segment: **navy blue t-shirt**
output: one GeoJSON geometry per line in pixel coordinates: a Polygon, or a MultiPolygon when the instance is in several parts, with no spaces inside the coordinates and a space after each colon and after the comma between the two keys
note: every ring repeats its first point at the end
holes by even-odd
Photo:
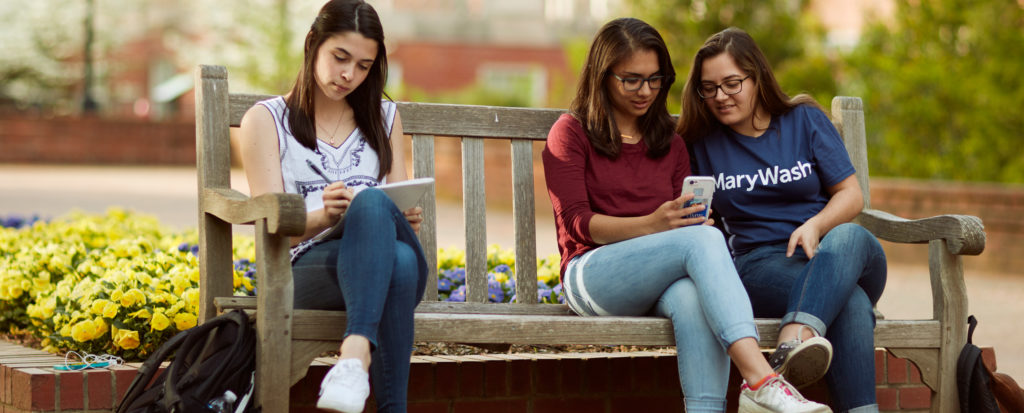
{"type": "Polygon", "coordinates": [[[813,106],[800,105],[788,113],[772,118],[769,128],[760,137],[754,138],[739,134],[724,126],[694,144],[692,150],[694,174],[715,177],[716,185],[712,207],[720,216],[730,250],[737,256],[758,246],[787,241],[794,230],[823,209],[830,197],[826,189],[854,174],[855,170],[838,132],[824,113],[813,106]]]}

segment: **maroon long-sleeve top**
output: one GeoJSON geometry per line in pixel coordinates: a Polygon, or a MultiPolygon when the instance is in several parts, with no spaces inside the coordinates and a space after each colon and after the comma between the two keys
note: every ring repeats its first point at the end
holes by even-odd
{"type": "Polygon", "coordinates": [[[599,154],[589,142],[580,123],[569,114],[563,114],[551,128],[542,154],[546,183],[553,208],[563,275],[568,261],[587,251],[598,247],[591,237],[589,223],[595,214],[619,217],[635,217],[649,214],[665,202],[680,197],[683,179],[690,174],[689,157],[683,139],[674,134],[669,152],[661,158],[651,159],[646,156],[647,146],[642,142],[635,144],[623,144],[620,154],[615,160],[599,154]]]}

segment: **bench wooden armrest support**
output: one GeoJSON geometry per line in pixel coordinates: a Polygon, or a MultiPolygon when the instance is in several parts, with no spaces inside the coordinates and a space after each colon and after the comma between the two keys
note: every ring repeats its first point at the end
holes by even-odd
{"type": "Polygon", "coordinates": [[[203,211],[233,225],[253,224],[257,219],[267,219],[267,233],[274,234],[292,236],[302,235],[305,230],[306,218],[306,210],[303,198],[298,194],[270,193],[251,198],[240,192],[231,189],[217,188],[206,188],[203,193],[201,207],[203,211]]]}
{"type": "Polygon", "coordinates": [[[985,248],[985,237],[984,226],[978,217],[963,215],[942,215],[912,220],[905,219],[883,211],[871,209],[864,209],[854,221],[867,229],[880,239],[893,242],[906,243],[925,243],[940,239],[945,240],[951,254],[960,255],[979,255],[985,248]]]}

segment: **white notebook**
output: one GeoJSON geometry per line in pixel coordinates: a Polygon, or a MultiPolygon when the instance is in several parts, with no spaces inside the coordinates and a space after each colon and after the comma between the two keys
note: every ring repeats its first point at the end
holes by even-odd
{"type": "MultiPolygon", "coordinates": [[[[420,206],[421,201],[429,189],[433,187],[434,182],[434,178],[427,177],[386,184],[375,187],[385,192],[389,196],[401,212],[416,206],[420,206]]],[[[341,235],[345,217],[343,215],[335,225],[325,230],[313,237],[314,241],[337,238],[341,235]]]]}

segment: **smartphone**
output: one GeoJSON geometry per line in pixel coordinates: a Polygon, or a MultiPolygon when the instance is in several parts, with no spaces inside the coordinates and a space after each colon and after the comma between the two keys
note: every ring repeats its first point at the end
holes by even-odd
{"type": "Polygon", "coordinates": [[[712,198],[715,188],[715,181],[713,177],[707,176],[689,176],[684,179],[682,190],[682,194],[693,193],[694,197],[683,205],[684,208],[697,204],[703,204],[705,209],[685,217],[688,218],[698,218],[709,219],[712,198]]]}

